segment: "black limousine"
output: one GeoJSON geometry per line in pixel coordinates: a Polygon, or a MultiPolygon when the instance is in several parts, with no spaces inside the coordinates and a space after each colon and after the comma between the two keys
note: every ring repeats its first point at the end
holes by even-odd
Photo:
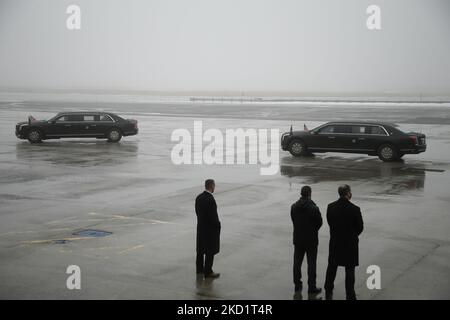
{"type": "Polygon", "coordinates": [[[74,138],[91,138],[106,139],[110,142],[119,142],[123,136],[137,135],[138,131],[137,120],[131,119],[124,119],[113,113],[105,112],[63,112],[58,114],[49,120],[37,120],[30,116],[26,122],[20,122],[16,124],[15,133],[19,139],[27,139],[32,143],[37,143],[47,139],[74,138]]]}
{"type": "Polygon", "coordinates": [[[281,138],[281,146],[283,150],[288,151],[294,156],[300,156],[310,154],[314,152],[332,152],[366,154],[373,156],[377,156],[384,161],[394,161],[399,159],[406,154],[418,154],[426,151],[426,137],[424,134],[413,132],[406,133],[398,129],[398,125],[380,122],[357,122],[342,121],[338,122],[329,122],[311,130],[307,130],[306,125],[303,131],[293,131],[292,126],[290,131],[283,134],[281,138]]]}

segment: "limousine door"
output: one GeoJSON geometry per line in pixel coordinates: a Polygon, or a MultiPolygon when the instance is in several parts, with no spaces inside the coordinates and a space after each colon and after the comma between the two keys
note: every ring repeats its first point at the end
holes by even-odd
{"type": "Polygon", "coordinates": [[[85,116],[86,125],[87,129],[87,133],[91,136],[101,137],[105,136],[108,131],[111,127],[113,123],[113,121],[110,116],[106,115],[99,114],[97,115],[93,115],[85,116]]]}
{"type": "Polygon", "coordinates": [[[47,130],[46,135],[50,137],[74,137],[79,136],[83,131],[82,120],[82,115],[74,115],[63,115],[57,118],[48,126],[47,130]]]}
{"type": "Polygon", "coordinates": [[[362,125],[358,126],[352,126],[352,140],[350,144],[350,148],[360,152],[366,152],[374,151],[374,147],[378,144],[377,142],[381,137],[386,136],[386,132],[379,126],[369,125],[362,125]]]}
{"type": "Polygon", "coordinates": [[[344,126],[340,125],[329,125],[322,128],[317,132],[315,132],[310,138],[309,149],[312,151],[316,150],[321,151],[341,151],[344,147],[345,137],[343,136],[344,126]]]}

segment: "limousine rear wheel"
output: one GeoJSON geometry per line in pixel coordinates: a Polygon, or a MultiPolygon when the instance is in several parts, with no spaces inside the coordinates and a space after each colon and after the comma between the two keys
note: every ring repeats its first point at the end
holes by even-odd
{"type": "Polygon", "coordinates": [[[380,146],[378,150],[378,155],[381,161],[389,162],[397,160],[399,157],[399,155],[396,149],[393,145],[388,144],[384,144],[380,146]]]}
{"type": "Polygon", "coordinates": [[[42,141],[42,135],[39,129],[33,129],[28,132],[28,137],[29,142],[34,143],[38,143],[42,141]]]}
{"type": "Polygon", "coordinates": [[[118,129],[112,129],[107,133],[108,142],[119,142],[121,140],[122,136],[122,134],[120,130],[118,129]]]}
{"type": "Polygon", "coordinates": [[[306,147],[303,141],[299,140],[295,140],[291,142],[289,146],[289,150],[292,155],[296,157],[298,157],[306,154],[306,147]]]}

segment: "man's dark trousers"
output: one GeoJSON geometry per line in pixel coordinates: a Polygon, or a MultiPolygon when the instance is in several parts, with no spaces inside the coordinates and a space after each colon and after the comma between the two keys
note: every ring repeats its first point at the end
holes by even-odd
{"type": "Polygon", "coordinates": [[[196,264],[196,272],[199,273],[203,273],[206,275],[210,274],[213,272],[212,268],[214,259],[214,255],[212,254],[207,254],[197,253],[196,264]]]}
{"type": "Polygon", "coordinates": [[[305,246],[295,245],[294,254],[294,265],[293,269],[294,283],[296,287],[302,287],[302,279],[301,268],[305,253],[307,257],[308,281],[308,287],[312,289],[316,287],[316,270],[317,250],[317,246],[303,247],[305,246]]]}
{"type": "MultiPolygon", "coordinates": [[[[345,283],[346,293],[347,299],[354,299],[356,296],[354,288],[355,280],[355,266],[345,266],[345,283]]],[[[338,266],[336,265],[329,264],[326,271],[325,290],[328,292],[332,292],[334,288],[334,283],[336,276],[338,266]]]]}

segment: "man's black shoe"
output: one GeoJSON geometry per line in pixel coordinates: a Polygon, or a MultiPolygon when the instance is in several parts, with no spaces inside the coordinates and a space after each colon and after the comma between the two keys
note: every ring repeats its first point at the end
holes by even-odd
{"type": "Polygon", "coordinates": [[[333,300],[333,292],[331,291],[325,291],[325,299],[328,300],[333,300]]]}
{"type": "Polygon", "coordinates": [[[208,274],[205,274],[205,278],[216,278],[220,277],[220,273],[216,273],[212,272],[208,274]]]}
{"type": "Polygon", "coordinates": [[[309,288],[308,290],[308,294],[312,294],[316,295],[322,292],[322,289],[320,288],[315,287],[313,288],[309,288]]]}

